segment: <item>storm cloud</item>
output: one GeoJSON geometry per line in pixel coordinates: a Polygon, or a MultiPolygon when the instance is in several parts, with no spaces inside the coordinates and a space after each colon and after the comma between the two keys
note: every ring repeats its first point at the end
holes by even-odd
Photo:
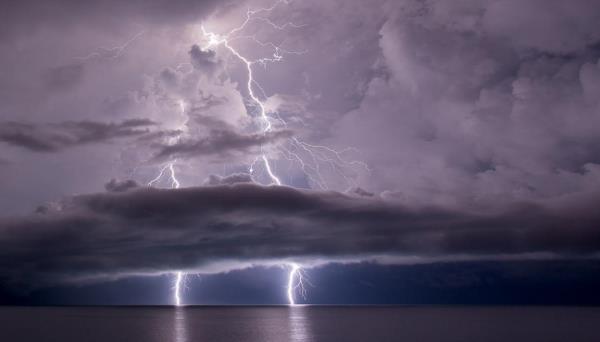
{"type": "Polygon", "coordinates": [[[382,200],[333,192],[310,191],[278,186],[267,187],[249,183],[169,189],[138,187],[129,181],[124,188],[112,181],[107,188],[110,192],[76,196],[40,208],[37,214],[3,219],[0,223],[0,273],[5,280],[13,282],[35,279],[34,283],[107,275],[155,273],[171,269],[200,270],[214,264],[265,262],[284,262],[288,260],[365,260],[375,256],[412,256],[446,258],[457,256],[487,257],[544,253],[565,257],[594,257],[600,250],[600,217],[593,206],[584,205],[600,198],[598,193],[557,203],[524,203],[483,215],[432,207],[416,210],[382,200]]]}
{"type": "Polygon", "coordinates": [[[559,258],[596,258],[600,247],[600,219],[596,209],[600,194],[600,2],[589,0],[373,0],[326,0],[281,1],[270,11],[263,11],[233,38],[230,45],[252,61],[253,80],[249,80],[247,65],[223,46],[208,45],[201,26],[221,37],[244,22],[249,9],[274,5],[275,1],[110,0],[90,1],[61,0],[49,2],[3,0],[0,10],[0,100],[0,165],[0,212],[0,279],[13,283],[38,283],[124,274],[151,274],[177,269],[188,270],[256,262],[347,260],[410,257],[449,261],[458,258],[521,258],[541,254],[559,258]],[[158,176],[163,163],[170,163],[182,189],[161,189],[139,186],[158,176]],[[271,170],[256,160],[259,150],[270,162],[271,170]],[[270,171],[287,187],[261,186],[273,182],[270,171]],[[264,114],[271,118],[272,130],[264,133],[264,114]],[[248,83],[263,106],[250,97],[248,83]],[[241,173],[252,165],[252,175],[241,173]],[[29,214],[40,203],[49,203],[29,214]]]}

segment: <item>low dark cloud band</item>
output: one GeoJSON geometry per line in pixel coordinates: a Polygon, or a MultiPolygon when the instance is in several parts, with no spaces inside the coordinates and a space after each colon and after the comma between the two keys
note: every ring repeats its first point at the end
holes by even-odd
{"type": "Polygon", "coordinates": [[[1,219],[0,224],[0,275],[10,282],[28,281],[36,284],[63,279],[100,275],[161,272],[176,269],[198,269],[214,263],[240,263],[261,260],[315,259],[366,259],[374,255],[417,256],[451,260],[454,256],[491,257],[495,255],[520,255],[530,253],[550,253],[559,257],[593,257],[600,251],[600,216],[594,208],[580,205],[600,198],[597,193],[556,203],[545,204],[525,203],[490,214],[475,214],[432,207],[412,209],[377,198],[330,192],[300,190],[287,187],[265,187],[249,183],[196,187],[181,189],[160,189],[135,186],[130,181],[125,188],[112,181],[109,192],[72,197],[39,209],[37,214],[22,217],[1,219]]]}

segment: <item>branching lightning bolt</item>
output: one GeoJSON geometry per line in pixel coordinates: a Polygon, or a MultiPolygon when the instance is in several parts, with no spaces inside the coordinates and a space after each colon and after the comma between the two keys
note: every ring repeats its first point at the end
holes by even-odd
{"type": "MultiPolygon", "coordinates": [[[[223,35],[208,31],[204,26],[201,27],[202,33],[207,42],[205,48],[209,49],[223,46],[244,65],[247,73],[246,89],[252,104],[257,107],[260,120],[262,133],[266,134],[274,129],[276,122],[285,127],[288,123],[275,112],[275,117],[270,116],[263,101],[256,92],[256,88],[266,97],[262,88],[255,78],[253,66],[257,64],[266,68],[268,64],[282,61],[284,56],[292,54],[299,55],[307,51],[292,51],[282,48],[279,44],[261,41],[253,35],[240,35],[250,22],[261,22],[279,31],[289,28],[300,28],[304,26],[289,22],[282,25],[277,24],[261,14],[268,14],[281,4],[286,4],[290,1],[280,0],[269,7],[251,10],[247,10],[245,19],[242,24],[223,35]],[[270,48],[272,52],[271,56],[251,60],[240,53],[231,43],[243,39],[248,39],[263,48],[270,48]]],[[[367,165],[361,162],[345,160],[342,155],[351,150],[337,151],[326,146],[313,145],[302,141],[296,137],[288,139],[287,144],[281,144],[278,149],[283,157],[289,161],[297,164],[311,182],[322,189],[328,189],[327,184],[321,173],[322,167],[329,167],[350,185],[356,185],[344,171],[348,167],[360,167],[368,170],[367,165]]],[[[272,184],[282,185],[281,179],[275,174],[272,163],[267,154],[261,146],[261,156],[250,165],[249,172],[254,173],[256,163],[261,161],[272,184]]]]}
{"type": "MultiPolygon", "coordinates": [[[[251,19],[252,14],[258,12],[248,10],[246,21],[239,27],[233,30],[228,34],[222,37],[219,36],[211,32],[207,32],[203,26],[201,28],[204,36],[208,38],[208,47],[219,45],[223,45],[234,55],[245,64],[247,71],[247,75],[248,79],[247,84],[247,90],[250,97],[254,103],[258,106],[260,118],[263,122],[263,127],[262,132],[266,134],[271,131],[273,126],[270,118],[267,113],[264,103],[258,98],[254,92],[253,85],[255,82],[253,72],[252,65],[258,62],[266,63],[266,60],[261,60],[251,61],[242,55],[234,48],[229,43],[228,37],[238,31],[242,30],[251,19]]],[[[261,158],[264,163],[265,168],[273,184],[280,185],[282,184],[279,178],[274,174],[269,160],[264,152],[261,158]]],[[[273,60],[279,60],[282,58],[277,51],[273,56],[273,60]]]]}
{"type": "Polygon", "coordinates": [[[303,270],[299,264],[293,263],[289,263],[290,270],[288,276],[287,293],[288,301],[289,305],[293,306],[297,305],[294,294],[297,292],[306,300],[306,285],[311,285],[303,270]]]}
{"type": "Polygon", "coordinates": [[[160,170],[159,174],[153,179],[149,182],[146,184],[149,186],[153,186],[153,185],[161,180],[166,172],[168,172],[170,181],[171,183],[171,188],[175,188],[176,189],[180,188],[180,183],[176,176],[175,167],[175,165],[176,161],[172,161],[164,165],[160,170]]]}

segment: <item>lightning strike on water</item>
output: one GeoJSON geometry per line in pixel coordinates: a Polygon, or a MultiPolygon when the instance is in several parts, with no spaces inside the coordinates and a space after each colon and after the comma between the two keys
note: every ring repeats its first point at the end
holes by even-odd
{"type": "Polygon", "coordinates": [[[181,299],[180,292],[182,285],[182,283],[184,276],[182,272],[179,271],[175,273],[174,292],[173,290],[174,296],[174,302],[176,306],[181,306],[181,299]]]}
{"type": "Polygon", "coordinates": [[[296,303],[294,293],[299,292],[302,297],[306,299],[306,283],[310,284],[304,273],[302,269],[298,264],[294,263],[289,263],[290,271],[288,277],[287,292],[288,302],[291,307],[297,305],[296,303]]]}

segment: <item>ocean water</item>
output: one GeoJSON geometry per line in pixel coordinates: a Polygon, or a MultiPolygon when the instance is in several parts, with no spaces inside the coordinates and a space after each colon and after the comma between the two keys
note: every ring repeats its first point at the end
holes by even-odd
{"type": "Polygon", "coordinates": [[[266,342],[275,341],[405,341],[409,342],[448,341],[525,341],[529,342],[574,341],[600,341],[600,308],[530,307],[333,307],[329,306],[269,307],[252,307],[0,307],[0,341],[7,342],[31,341],[38,342],[86,342],[103,341],[145,342],[256,341],[266,342]]]}

